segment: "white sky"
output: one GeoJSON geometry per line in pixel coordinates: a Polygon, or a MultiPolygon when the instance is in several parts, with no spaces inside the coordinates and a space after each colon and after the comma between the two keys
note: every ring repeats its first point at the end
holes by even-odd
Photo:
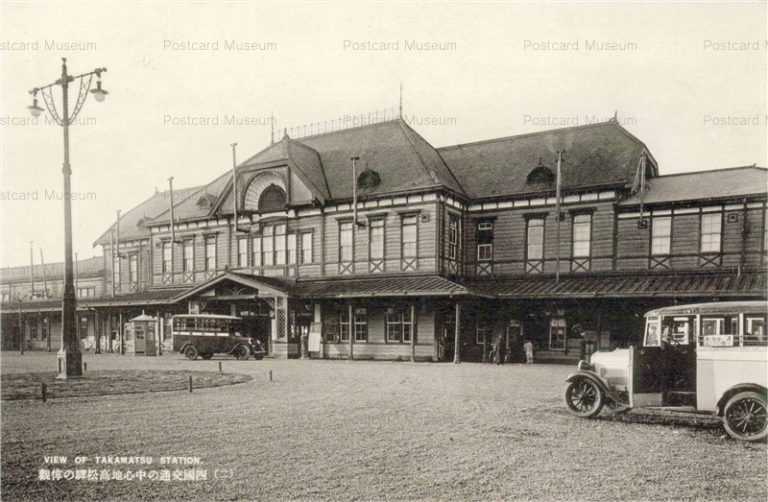
{"type": "Polygon", "coordinates": [[[61,56],[67,56],[72,74],[106,65],[104,87],[111,93],[103,104],[89,98],[71,134],[73,190],[92,199],[73,202],[74,249],[82,259],[101,252],[91,244],[113,221],[117,209],[127,210],[148,197],[172,175],[178,188],[203,184],[231,167],[230,143],[238,141],[241,160],[269,144],[269,114],[285,125],[296,125],[397,106],[399,82],[403,81],[405,113],[437,124],[412,124],[432,145],[439,146],[547,129],[550,124],[609,118],[617,110],[620,121],[649,146],[665,174],[749,164],[766,165],[766,3],[646,3],[517,4],[504,2],[472,3],[255,3],[107,2],[70,0],[66,2],[1,2],[0,7],[0,193],[0,266],[29,264],[29,240],[44,250],[47,262],[63,260],[62,201],[45,199],[54,191],[61,193],[62,134],[59,127],[29,121],[26,108],[31,102],[28,89],[57,79],[61,56]],[[174,50],[168,43],[218,43],[218,50],[174,50]],[[219,125],[177,125],[185,117],[218,117],[219,125]],[[448,50],[407,50],[405,41],[434,42],[448,50]],[[224,41],[259,44],[269,50],[231,51],[224,41]],[[618,43],[618,50],[589,50],[588,41],[618,43]],[[358,50],[373,43],[399,44],[388,50],[358,50]],[[543,50],[546,44],[571,43],[568,50],[543,50]],[[38,200],[7,200],[27,192],[37,193],[38,200]],[[226,125],[228,115],[256,124],[226,125]],[[71,43],[73,51],[46,47],[50,43],[71,43]]]}

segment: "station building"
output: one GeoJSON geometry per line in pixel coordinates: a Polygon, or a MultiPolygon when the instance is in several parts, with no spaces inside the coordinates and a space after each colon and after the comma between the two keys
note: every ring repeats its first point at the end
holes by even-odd
{"type": "MultiPolygon", "coordinates": [[[[261,339],[272,357],[298,357],[301,335],[312,335],[321,342],[310,355],[323,358],[453,360],[457,328],[461,360],[486,360],[492,342],[502,336],[514,358],[519,356],[523,339],[533,340],[540,361],[570,360],[580,357],[585,337],[601,350],[639,342],[646,310],[675,303],[739,299],[766,299],[768,170],[756,165],[663,176],[649,148],[615,120],[587,125],[435,148],[401,119],[300,138],[283,137],[238,165],[235,179],[229,169],[204,186],[174,191],[172,212],[170,192],[157,192],[128,212],[93,243],[102,249],[95,296],[79,296],[78,310],[84,347],[99,351],[121,351],[125,320],[144,312],[158,318],[158,330],[168,343],[171,315],[192,312],[231,314],[243,318],[247,334],[261,339]],[[556,153],[564,149],[558,198],[556,153]],[[353,179],[351,157],[358,158],[353,179]]],[[[56,318],[61,299],[14,297],[11,277],[23,277],[24,271],[3,270],[0,283],[4,349],[19,346],[18,318],[30,347],[42,347],[39,318],[56,318]]]]}

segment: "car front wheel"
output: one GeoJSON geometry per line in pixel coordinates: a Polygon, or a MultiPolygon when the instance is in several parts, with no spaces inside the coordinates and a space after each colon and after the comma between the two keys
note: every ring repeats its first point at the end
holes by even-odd
{"type": "Polygon", "coordinates": [[[768,416],[765,396],[755,392],[748,391],[738,393],[729,399],[724,409],[723,424],[728,434],[734,439],[751,442],[765,440],[768,435],[768,416]]]}
{"type": "Polygon", "coordinates": [[[193,346],[188,346],[184,351],[184,356],[191,360],[195,360],[198,356],[198,350],[193,346]]]}
{"type": "Polygon", "coordinates": [[[233,356],[238,360],[243,360],[247,359],[250,355],[250,350],[244,345],[239,345],[234,349],[233,354],[233,356]]]}
{"type": "Polygon", "coordinates": [[[601,410],[605,401],[603,391],[596,383],[589,379],[585,378],[578,378],[568,384],[565,393],[565,397],[566,403],[570,412],[575,415],[584,418],[595,417],[601,410]]]}

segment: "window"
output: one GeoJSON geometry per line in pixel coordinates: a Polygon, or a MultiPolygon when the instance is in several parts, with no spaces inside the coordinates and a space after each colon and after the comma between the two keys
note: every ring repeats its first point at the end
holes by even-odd
{"type": "Polygon", "coordinates": [[[172,243],[169,241],[164,241],[162,244],[162,273],[171,273],[172,251],[172,243]]]}
{"type": "Polygon", "coordinates": [[[765,316],[745,316],[745,326],[743,343],[745,346],[752,345],[759,345],[764,346],[768,344],[768,337],[766,334],[766,320],[765,316]]]}
{"type": "Polygon", "coordinates": [[[248,242],[247,238],[238,238],[238,266],[243,267],[248,266],[248,242]]]}
{"type": "Polygon", "coordinates": [[[386,314],[386,341],[389,343],[410,343],[413,330],[413,321],[410,308],[407,307],[402,309],[389,309],[386,314]]]}
{"type": "Polygon", "coordinates": [[[658,318],[652,317],[647,318],[644,347],[657,347],[661,345],[660,330],[660,323],[658,318]]]}
{"type": "Polygon", "coordinates": [[[276,225],[274,232],[274,239],[275,265],[285,265],[286,261],[286,227],[283,223],[283,225],[276,225]]]}
{"type": "Polygon", "coordinates": [[[415,271],[417,267],[418,239],[418,217],[415,215],[402,216],[401,225],[401,270],[406,271],[415,271]]]}
{"type": "Polygon", "coordinates": [[[355,308],[354,311],[354,330],[355,342],[367,342],[368,338],[367,313],[367,308],[355,308]]]}
{"type": "Polygon", "coordinates": [[[489,261],[492,259],[493,251],[493,222],[482,222],[478,224],[477,231],[478,244],[477,245],[477,261],[489,261]]]}
{"type": "Polygon", "coordinates": [[[492,333],[490,324],[487,319],[479,319],[476,324],[475,335],[475,343],[478,345],[483,345],[487,342],[488,343],[492,343],[491,337],[492,333]]]}
{"type": "Polygon", "coordinates": [[[534,218],[529,218],[527,222],[526,237],[526,272],[531,273],[539,273],[543,272],[544,254],[544,236],[545,222],[543,217],[538,217],[534,218]]]}
{"type": "Polygon", "coordinates": [[[216,255],[216,236],[210,236],[205,238],[205,271],[215,271],[217,262],[216,255]]]}
{"type": "Polygon", "coordinates": [[[289,265],[296,265],[296,252],[297,236],[294,232],[287,235],[287,260],[289,265]]]}
{"type": "Polygon", "coordinates": [[[262,245],[263,257],[263,266],[274,266],[274,242],[273,238],[274,228],[270,226],[268,226],[263,229],[262,245]]]}
{"type": "Polygon", "coordinates": [[[301,264],[311,264],[313,261],[313,257],[312,252],[313,248],[312,244],[313,234],[310,232],[306,232],[301,234],[301,264]]]}
{"type": "Polygon", "coordinates": [[[353,223],[351,221],[339,222],[339,274],[349,274],[353,273],[353,236],[352,227],[353,223]]]}
{"type": "Polygon", "coordinates": [[[95,297],[95,287],[78,287],[77,290],[77,297],[82,298],[95,297]]]}
{"type": "Polygon", "coordinates": [[[138,282],[138,254],[131,254],[129,257],[129,283],[133,284],[138,282]]]}
{"type": "Polygon", "coordinates": [[[550,350],[565,350],[566,346],[566,320],[562,318],[552,318],[550,321],[550,331],[549,346],[550,350]]]}
{"type": "Polygon", "coordinates": [[[664,255],[669,255],[671,250],[671,236],[672,218],[668,216],[664,217],[656,217],[652,218],[651,240],[651,254],[655,256],[664,255]]]}
{"type": "Polygon", "coordinates": [[[459,217],[453,214],[449,214],[448,227],[448,256],[449,260],[458,260],[459,251],[459,217]]]}
{"type": "Polygon", "coordinates": [[[114,284],[119,285],[121,276],[121,261],[119,255],[115,255],[113,261],[113,280],[114,284]]]}
{"type": "Polygon", "coordinates": [[[349,341],[349,330],[350,326],[348,312],[348,308],[344,308],[340,310],[338,315],[339,319],[339,329],[340,341],[349,341]]]}
{"type": "Polygon", "coordinates": [[[189,239],[184,241],[183,246],[183,271],[188,273],[193,272],[194,268],[194,240],[189,239]]]}
{"type": "Polygon", "coordinates": [[[2,303],[6,303],[9,301],[10,297],[9,292],[5,291],[3,291],[1,295],[1,299],[0,300],[2,303]]]}
{"type": "Polygon", "coordinates": [[[384,249],[385,223],[383,219],[375,219],[370,220],[369,231],[369,272],[384,272],[384,249]]]}
{"type": "Polygon", "coordinates": [[[701,221],[701,253],[719,253],[721,249],[721,238],[722,214],[718,212],[719,213],[710,213],[702,214],[701,221]]]}
{"type": "Polygon", "coordinates": [[[731,346],[738,345],[738,330],[739,320],[737,316],[726,316],[722,317],[701,317],[700,324],[699,343],[703,346],[731,346]]]}
{"type": "Polygon", "coordinates": [[[573,216],[572,235],[572,257],[571,270],[575,272],[580,271],[587,271],[590,269],[591,239],[591,214],[577,214],[573,216]]]}
{"type": "Polygon", "coordinates": [[[252,240],[252,263],[254,267],[260,267],[262,264],[262,242],[261,237],[256,236],[252,240]]]}
{"type": "Polygon", "coordinates": [[[591,239],[591,214],[580,214],[573,217],[573,257],[590,257],[591,239]]]}
{"type": "Polygon", "coordinates": [[[271,184],[260,194],[258,205],[259,211],[265,212],[270,211],[276,211],[285,209],[286,201],[286,192],[280,187],[274,184],[271,184]]]}

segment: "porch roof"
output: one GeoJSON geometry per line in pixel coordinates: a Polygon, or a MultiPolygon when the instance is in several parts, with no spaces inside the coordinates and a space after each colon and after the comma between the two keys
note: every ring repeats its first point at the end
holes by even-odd
{"type": "Polygon", "coordinates": [[[403,276],[352,278],[342,279],[330,279],[317,281],[297,282],[296,289],[298,296],[310,299],[323,298],[348,298],[383,297],[438,296],[457,296],[474,294],[467,287],[437,275],[424,275],[420,276],[403,276]]]}
{"type": "Polygon", "coordinates": [[[551,298],[555,299],[611,297],[616,298],[651,297],[743,297],[766,298],[766,271],[745,272],[739,275],[734,272],[698,272],[676,273],[670,272],[658,273],[646,272],[636,274],[618,273],[571,274],[562,276],[558,283],[553,275],[533,277],[529,275],[525,277],[486,279],[477,279],[467,282],[467,286],[473,291],[498,298],[513,298],[528,299],[551,298]]]}
{"type": "Polygon", "coordinates": [[[224,272],[197,286],[183,291],[179,293],[171,299],[171,303],[175,303],[192,297],[200,294],[210,289],[223,282],[228,281],[259,291],[263,291],[265,297],[280,296],[288,296],[293,293],[291,285],[286,281],[276,278],[232,272],[224,272]]]}

